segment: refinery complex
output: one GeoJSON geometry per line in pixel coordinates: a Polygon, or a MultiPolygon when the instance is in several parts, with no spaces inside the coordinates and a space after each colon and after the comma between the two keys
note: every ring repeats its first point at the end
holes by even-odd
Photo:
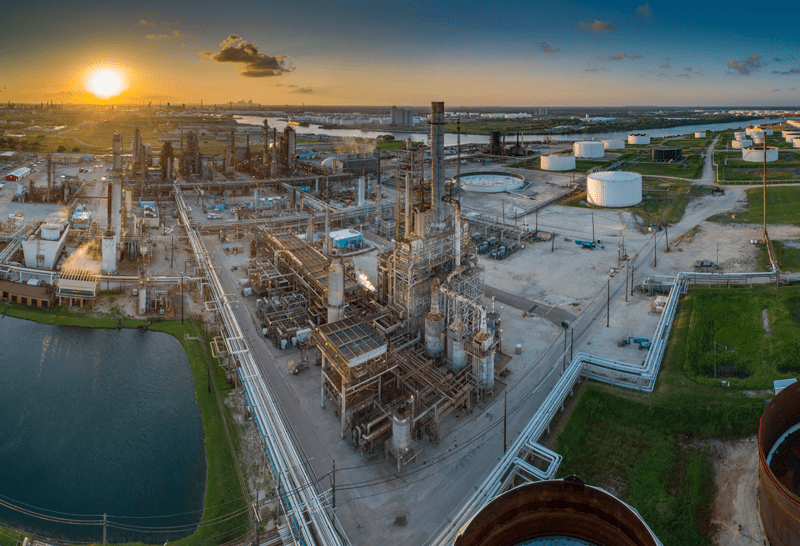
{"type": "MultiPolygon", "coordinates": [[[[709,216],[735,212],[744,189],[720,187],[721,167],[746,162],[765,170],[800,147],[800,122],[769,112],[749,112],[775,119],[726,134],[701,131],[681,135],[681,145],[641,130],[617,138],[533,139],[518,131],[493,131],[479,139],[461,133],[461,123],[480,118],[515,120],[549,116],[545,107],[523,113],[485,114],[446,110],[444,102],[432,102],[428,113],[394,107],[381,114],[332,116],[316,113],[280,117],[241,112],[245,116],[179,115],[153,110],[120,129],[113,121],[93,121],[111,136],[101,150],[68,153],[6,152],[0,207],[0,296],[7,303],[38,308],[103,309],[105,292],[120,293],[122,315],[154,321],[200,318],[211,334],[210,356],[243,394],[281,516],[258,537],[259,545],[429,544],[433,545],[524,544],[536,537],[572,537],[592,544],[661,545],[650,521],[590,476],[560,476],[562,456],[550,442],[553,424],[582,382],[594,382],[643,396],[655,390],[680,298],[697,286],[782,285],[798,279],[783,272],[772,240],[797,238],[796,230],[772,234],[765,219],[746,240],[714,228],[698,228],[709,216]],[[698,160],[699,175],[677,193],[692,194],[681,219],[642,221],[646,209],[672,198],[669,175],[652,184],[648,168],[688,164],[686,155],[698,160]],[[349,124],[388,132],[415,127],[423,131],[369,138],[334,134],[349,124]],[[746,260],[762,247],[769,266],[759,270],[746,260]]],[[[789,381],[767,406],[752,454],[758,457],[758,506],[753,504],[754,529],[773,546],[794,544],[800,534],[800,491],[797,478],[798,385],[789,381]]]]}

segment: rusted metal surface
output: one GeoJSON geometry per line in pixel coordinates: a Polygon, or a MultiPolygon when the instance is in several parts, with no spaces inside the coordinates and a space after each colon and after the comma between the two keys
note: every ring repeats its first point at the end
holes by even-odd
{"type": "MultiPolygon", "coordinates": [[[[767,538],[772,546],[786,546],[798,544],[800,533],[800,497],[775,475],[767,463],[768,454],[775,444],[788,429],[800,423],[800,383],[794,383],[780,392],[769,404],[760,421],[758,439],[759,461],[759,498],[760,514],[767,538]]],[[[800,472],[800,468],[796,468],[795,473],[800,472]]]]}
{"type": "Polygon", "coordinates": [[[594,544],[621,546],[656,546],[660,544],[638,514],[628,505],[601,489],[585,485],[580,478],[570,477],[563,480],[542,481],[522,485],[499,496],[486,505],[459,533],[453,544],[457,546],[498,546],[515,545],[532,538],[561,536],[582,539],[594,544]]]}

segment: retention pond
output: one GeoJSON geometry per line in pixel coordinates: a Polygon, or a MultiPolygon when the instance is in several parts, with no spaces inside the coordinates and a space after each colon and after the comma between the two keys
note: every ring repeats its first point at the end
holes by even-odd
{"type": "Polygon", "coordinates": [[[0,324],[0,524],[61,541],[103,543],[103,514],[107,514],[107,541],[113,543],[136,541],[159,544],[192,534],[201,518],[205,491],[206,464],[202,423],[187,355],[177,340],[167,334],[137,330],[100,330],[46,325],[5,317],[0,324]]]}

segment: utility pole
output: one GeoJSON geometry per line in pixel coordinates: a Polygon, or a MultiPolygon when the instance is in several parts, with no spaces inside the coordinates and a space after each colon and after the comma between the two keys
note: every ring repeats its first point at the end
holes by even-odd
{"type": "Polygon", "coordinates": [[[106,546],[106,542],[107,526],[106,527],[107,520],[107,516],[104,512],[103,519],[103,546],[106,546]]]}
{"type": "Polygon", "coordinates": [[[507,391],[504,391],[504,409],[503,432],[503,452],[505,453],[507,449],[507,420],[506,422],[507,416],[507,391]]]}
{"type": "Polygon", "coordinates": [[[573,359],[574,339],[574,327],[573,327],[570,332],[571,332],[570,349],[570,363],[573,359]]]}
{"type": "Polygon", "coordinates": [[[607,327],[609,327],[610,311],[610,280],[611,279],[607,280],[607,327]]]}
{"type": "Polygon", "coordinates": [[[635,266],[634,264],[631,268],[631,293],[630,291],[631,296],[633,295],[634,287],[634,278],[635,270],[635,266]]]}
{"type": "Polygon", "coordinates": [[[592,228],[592,242],[596,242],[595,237],[595,230],[593,218],[593,210],[591,214],[592,228]]]}
{"type": "Polygon", "coordinates": [[[174,266],[174,234],[171,238],[171,266],[170,264],[171,270],[174,266]]]}
{"type": "Polygon", "coordinates": [[[535,211],[535,231],[538,232],[538,207],[535,211]]]}
{"type": "Polygon", "coordinates": [[[627,303],[628,299],[628,289],[629,283],[628,285],[629,271],[629,260],[626,260],[626,281],[625,300],[627,303]]]}
{"type": "Polygon", "coordinates": [[[664,226],[665,232],[666,250],[669,251],[668,231],[668,227],[666,223],[665,224],[664,226]]]}
{"type": "Polygon", "coordinates": [[[552,234],[551,241],[551,253],[554,252],[554,248],[555,232],[552,234]]]}
{"type": "Polygon", "coordinates": [[[657,247],[657,241],[656,237],[657,233],[657,229],[655,230],[654,231],[654,267],[657,267],[657,250],[656,245],[657,247]]]}
{"type": "Polygon", "coordinates": [[[767,149],[767,143],[766,132],[764,135],[764,142],[763,169],[763,242],[766,246],[768,238],[766,224],[766,192],[767,170],[767,163],[766,159],[767,149]]]}
{"type": "Polygon", "coordinates": [[[719,244],[717,241],[716,246],[716,267],[719,268],[719,244]]]}
{"type": "Polygon", "coordinates": [[[184,297],[183,278],[183,274],[181,271],[181,278],[180,282],[181,286],[181,321],[183,324],[184,320],[184,297]]]}
{"type": "Polygon", "coordinates": [[[259,533],[260,522],[259,507],[259,502],[260,492],[257,487],[256,492],[256,499],[255,512],[256,510],[255,519],[255,526],[256,542],[255,546],[260,546],[259,533]]]}

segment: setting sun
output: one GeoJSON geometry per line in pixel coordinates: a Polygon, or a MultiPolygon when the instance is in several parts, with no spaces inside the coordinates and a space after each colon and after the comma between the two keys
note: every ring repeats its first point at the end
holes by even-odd
{"type": "Polygon", "coordinates": [[[95,72],[90,76],[88,84],[88,90],[93,94],[101,98],[110,98],[119,95],[123,88],[124,84],[121,74],[113,70],[103,69],[95,72]]]}

